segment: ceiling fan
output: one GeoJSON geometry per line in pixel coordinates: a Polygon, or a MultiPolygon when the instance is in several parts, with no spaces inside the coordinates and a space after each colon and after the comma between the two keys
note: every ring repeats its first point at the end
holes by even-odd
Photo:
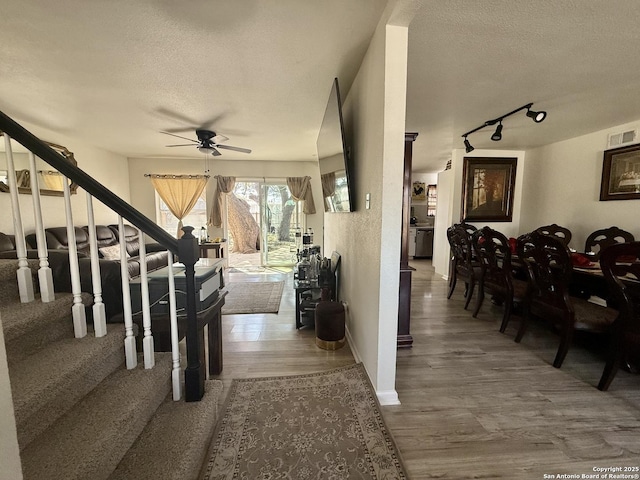
{"type": "Polygon", "coordinates": [[[213,131],[202,129],[196,129],[195,132],[198,140],[188,138],[168,132],[160,132],[162,133],[193,142],[188,144],[180,144],[166,145],[169,147],[196,146],[199,151],[206,154],[211,154],[214,156],[220,156],[221,154],[218,149],[224,149],[244,153],[251,153],[250,149],[221,144],[221,142],[226,142],[228,138],[213,131]]]}

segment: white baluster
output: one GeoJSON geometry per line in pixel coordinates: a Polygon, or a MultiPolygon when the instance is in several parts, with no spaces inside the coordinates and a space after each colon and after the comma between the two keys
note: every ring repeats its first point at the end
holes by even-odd
{"type": "Polygon", "coordinates": [[[91,277],[92,275],[92,287],[94,294],[94,303],[92,309],[94,329],[94,333],[96,337],[102,337],[107,334],[105,306],[103,302],[99,258],[95,225],[94,212],[92,204],[92,196],[88,193],[86,194],[87,202],[88,228],[90,247],[91,277]]]}
{"type": "Polygon", "coordinates": [[[18,262],[17,279],[20,299],[22,303],[27,303],[34,300],[34,291],[32,273],[27,261],[26,246],[22,224],[19,203],[18,191],[11,145],[11,140],[5,132],[4,136],[5,150],[7,161],[7,179],[9,186],[13,216],[14,232],[18,262]]]}
{"type": "Polygon", "coordinates": [[[63,182],[63,190],[67,225],[66,225],[69,249],[69,254],[71,283],[73,298],[72,315],[74,327],[74,337],[81,338],[87,335],[87,327],[85,309],[82,299],[78,257],[74,224],[73,219],[70,196],[70,191],[68,178],[64,177],[63,182]]]}
{"type": "Polygon", "coordinates": [[[126,246],[123,218],[119,215],[119,232],[120,254],[121,275],[123,302],[123,312],[126,336],[124,341],[126,365],[126,369],[134,369],[137,365],[137,355],[135,339],[133,331],[133,325],[131,301],[129,282],[129,277],[126,246]]]}
{"type": "Polygon", "coordinates": [[[182,388],[180,363],[179,339],[176,301],[175,292],[175,280],[173,270],[173,255],[170,250],[168,253],[168,261],[169,271],[168,275],[169,291],[170,322],[171,328],[172,362],[172,380],[173,400],[177,401],[181,399],[181,392],[182,388]]]}
{"type": "Polygon", "coordinates": [[[144,233],[138,228],[139,248],[139,254],[141,281],[141,291],[142,311],[144,335],[143,340],[144,363],[146,370],[155,367],[154,342],[151,329],[151,318],[147,272],[146,249],[144,241],[144,233]]]}
{"type": "Polygon", "coordinates": [[[29,151],[30,175],[30,181],[36,230],[35,232],[39,259],[39,268],[38,273],[41,297],[42,302],[46,303],[55,300],[52,272],[48,260],[46,237],[43,224],[41,206],[41,200],[38,179],[38,174],[36,168],[36,161],[34,153],[29,151]]]}

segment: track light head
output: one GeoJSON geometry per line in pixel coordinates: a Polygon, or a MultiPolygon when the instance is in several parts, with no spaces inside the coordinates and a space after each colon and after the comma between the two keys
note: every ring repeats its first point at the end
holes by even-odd
{"type": "Polygon", "coordinates": [[[466,151],[466,153],[469,153],[473,151],[474,149],[474,147],[470,144],[469,140],[465,137],[464,138],[464,143],[466,151]]]}
{"type": "Polygon", "coordinates": [[[495,131],[492,135],[491,138],[491,140],[496,141],[500,141],[502,138],[502,133],[503,126],[501,122],[501,120],[495,131]]]}
{"type": "Polygon", "coordinates": [[[539,123],[543,121],[546,117],[547,113],[544,111],[538,111],[538,112],[530,110],[530,108],[527,108],[527,111],[526,116],[532,118],[535,123],[539,123]]]}

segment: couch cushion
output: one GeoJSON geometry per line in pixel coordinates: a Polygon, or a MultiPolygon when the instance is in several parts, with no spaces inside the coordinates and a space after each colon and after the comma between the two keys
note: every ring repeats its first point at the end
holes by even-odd
{"type": "MultiPolygon", "coordinates": [[[[46,235],[47,247],[50,249],[63,249],[68,250],[69,244],[66,227],[54,227],[45,229],[46,235]]],[[[74,227],[77,251],[82,254],[89,255],[90,250],[88,234],[86,231],[79,227],[74,227]]]]}
{"type": "MultiPolygon", "coordinates": [[[[117,237],[114,233],[108,226],[102,225],[96,225],[95,229],[96,233],[96,241],[98,248],[103,247],[107,247],[118,243],[117,237]]],[[[88,225],[82,228],[88,232],[88,225]]]]}
{"type": "Polygon", "coordinates": [[[0,252],[3,251],[8,251],[15,250],[15,244],[13,240],[13,236],[11,235],[7,235],[1,232],[0,233],[0,252]]]}

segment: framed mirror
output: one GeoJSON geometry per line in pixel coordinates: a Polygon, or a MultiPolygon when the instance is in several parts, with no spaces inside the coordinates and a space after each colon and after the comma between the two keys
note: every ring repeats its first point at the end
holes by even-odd
{"type": "MultiPolygon", "coordinates": [[[[38,184],[40,188],[40,195],[55,196],[63,196],[63,182],[65,177],[48,164],[38,157],[36,157],[36,168],[38,176],[38,184]]],[[[19,194],[31,194],[30,180],[29,157],[28,151],[18,144],[18,147],[12,150],[18,190],[19,194]]],[[[0,164],[0,192],[8,193],[9,189],[6,166],[6,155],[4,152],[4,142],[1,142],[2,155],[0,158],[4,158],[4,162],[0,164]]],[[[71,163],[77,165],[74,155],[66,147],[45,141],[45,143],[71,163]]],[[[77,184],[73,181],[70,185],[70,193],[75,194],[77,190],[77,184]]],[[[4,132],[0,132],[1,138],[4,132]]]]}

